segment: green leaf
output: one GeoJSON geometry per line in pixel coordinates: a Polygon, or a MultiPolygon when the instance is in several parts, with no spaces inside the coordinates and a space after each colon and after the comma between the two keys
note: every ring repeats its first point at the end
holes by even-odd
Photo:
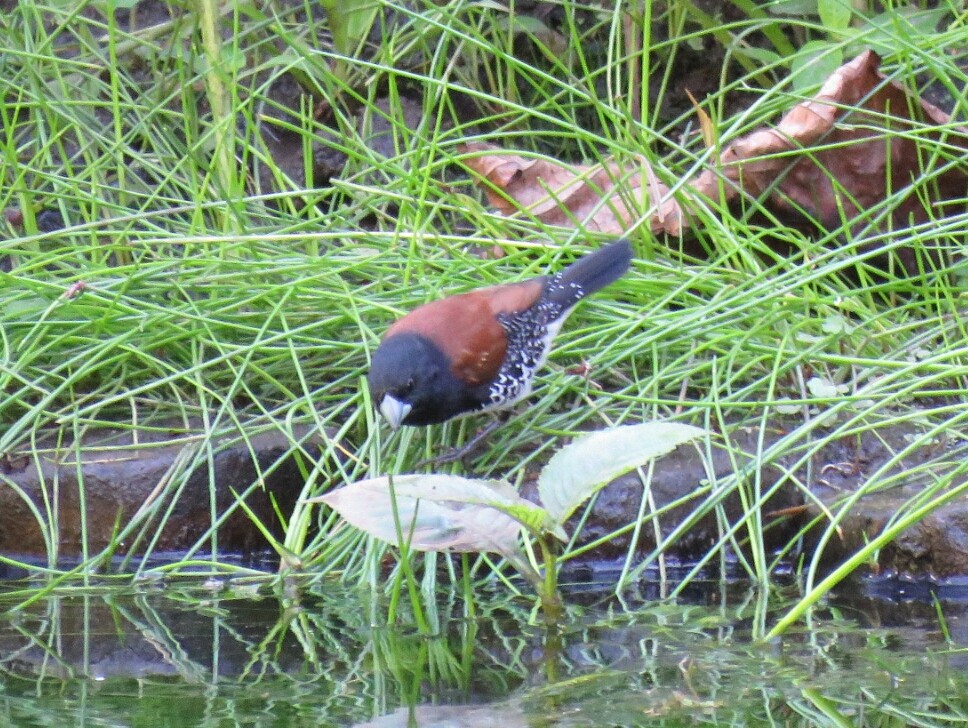
{"type": "Polygon", "coordinates": [[[679,423],[645,423],[638,425],[620,427],[584,435],[554,455],[541,473],[538,486],[542,504],[555,524],[561,526],[580,505],[607,483],[632,469],[671,451],[676,447],[706,434],[703,429],[679,423]]]}
{"type": "Polygon", "coordinates": [[[380,6],[378,0],[322,0],[322,5],[327,13],[335,47],[338,53],[347,58],[354,57],[362,42],[369,34],[380,6]]]}
{"type": "Polygon", "coordinates": [[[825,41],[812,41],[803,45],[791,61],[791,80],[793,88],[797,91],[814,90],[822,85],[843,63],[843,57],[842,48],[825,41]]]}
{"type": "Polygon", "coordinates": [[[10,319],[24,321],[36,321],[39,317],[42,311],[51,306],[50,301],[37,296],[25,296],[27,297],[12,298],[6,302],[0,309],[0,313],[4,319],[10,319]]]}
{"type": "Polygon", "coordinates": [[[802,17],[817,14],[817,0],[775,0],[768,5],[768,11],[772,14],[802,17]]]}
{"type": "Polygon", "coordinates": [[[889,55],[906,44],[917,44],[923,36],[932,36],[941,22],[948,18],[950,11],[948,7],[942,5],[936,8],[924,9],[913,7],[893,8],[869,19],[858,29],[856,40],[856,50],[851,46],[850,51],[858,53],[865,48],[869,48],[883,56],[889,55]]]}
{"type": "Polygon", "coordinates": [[[396,507],[404,537],[412,548],[422,551],[495,552],[505,554],[516,551],[521,527],[525,523],[530,530],[538,530],[547,519],[543,509],[519,496],[508,483],[501,481],[475,480],[446,475],[395,475],[391,492],[389,477],[382,477],[356,482],[311,500],[329,505],[351,524],[372,536],[392,544],[398,544],[398,534],[394,516],[392,491],[396,496],[396,507]]]}
{"type": "Polygon", "coordinates": [[[483,506],[495,509],[513,518],[534,534],[545,530],[545,525],[548,521],[548,514],[542,507],[521,497],[513,487],[505,481],[469,479],[451,475],[415,475],[394,477],[394,482],[398,496],[403,495],[414,498],[426,499],[438,502],[448,502],[483,506]]]}
{"type": "Polygon", "coordinates": [[[506,30],[515,35],[524,34],[530,35],[542,43],[552,52],[560,57],[564,55],[568,48],[568,42],[565,37],[552,29],[537,17],[519,14],[496,18],[495,27],[506,30]]]}
{"type": "Polygon", "coordinates": [[[818,0],[817,9],[822,23],[827,30],[831,32],[840,32],[846,30],[850,25],[852,14],[852,8],[849,0],[818,0]]]}
{"type": "Polygon", "coordinates": [[[736,53],[741,53],[746,57],[755,61],[762,66],[774,65],[779,63],[784,59],[779,53],[767,48],[758,48],[754,46],[737,47],[734,51],[736,53]]]}

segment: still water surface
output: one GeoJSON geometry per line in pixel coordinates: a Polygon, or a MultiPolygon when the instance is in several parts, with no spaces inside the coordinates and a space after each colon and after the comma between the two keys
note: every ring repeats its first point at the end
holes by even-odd
{"type": "Polygon", "coordinates": [[[497,592],[480,595],[472,610],[457,594],[443,594],[426,613],[431,633],[421,634],[405,603],[396,628],[387,628],[385,598],[328,582],[284,596],[259,583],[208,580],[165,583],[143,589],[105,587],[64,591],[21,608],[0,590],[0,726],[276,727],[291,726],[635,726],[726,725],[935,726],[968,725],[968,591],[886,583],[847,585],[802,628],[768,644],[754,638],[782,613],[782,600],[774,591],[768,599],[739,583],[705,585],[673,603],[655,603],[654,591],[620,600],[592,588],[572,590],[561,644],[549,644],[529,600],[497,592]]]}

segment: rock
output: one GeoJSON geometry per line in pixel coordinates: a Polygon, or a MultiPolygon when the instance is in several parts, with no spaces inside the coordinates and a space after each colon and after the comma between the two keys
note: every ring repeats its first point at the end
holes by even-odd
{"type": "MultiPolygon", "coordinates": [[[[886,485],[859,499],[840,522],[839,533],[823,545],[822,562],[827,567],[835,566],[862,548],[894,521],[900,513],[910,512],[911,504],[933,480],[941,478],[958,466],[966,456],[964,443],[933,441],[909,451],[904,458],[895,458],[896,454],[904,451],[918,434],[917,425],[903,423],[828,442],[819,454],[818,474],[813,492],[831,513],[837,514],[845,501],[852,497],[868,480],[871,474],[881,471],[877,479],[886,485]]],[[[941,507],[906,530],[880,551],[872,570],[944,578],[968,573],[968,503],[961,497],[941,507]]],[[[805,551],[812,554],[820,545],[820,539],[829,522],[815,503],[808,508],[808,520],[818,519],[817,524],[806,533],[805,551]]],[[[964,476],[954,484],[967,482],[964,476]]]]}
{"type": "MultiPolygon", "coordinates": [[[[279,628],[281,606],[277,599],[258,599],[249,594],[193,592],[172,597],[172,590],[142,588],[140,593],[128,593],[116,588],[109,594],[56,595],[27,607],[19,617],[19,629],[8,627],[0,631],[0,653],[6,656],[5,679],[15,674],[27,679],[104,681],[116,678],[145,679],[180,679],[190,682],[201,675],[236,679],[252,667],[252,647],[279,628]]],[[[280,671],[295,673],[305,664],[305,654],[300,643],[289,634],[273,644],[273,665],[280,671]]],[[[138,725],[129,713],[109,719],[101,707],[98,714],[101,724],[138,725]]],[[[187,716],[171,724],[192,725],[187,716]]],[[[77,724],[61,719],[59,725],[77,724]]]]}
{"type": "MultiPolygon", "coordinates": [[[[7,487],[0,487],[0,553],[44,558],[49,551],[40,522],[54,521],[57,553],[64,558],[82,554],[80,502],[86,502],[87,553],[97,553],[149,502],[159,501],[158,510],[126,534],[119,552],[144,552],[163,512],[172,511],[152,551],[179,552],[192,547],[210,530],[212,508],[222,519],[216,531],[221,554],[261,552],[266,546],[264,536],[237,504],[233,492],[243,493],[264,473],[264,486],[251,489],[245,503],[278,536],[281,532],[272,502],[284,516],[290,515],[305,481],[293,451],[293,437],[315,445],[307,427],[291,435],[273,430],[242,440],[214,440],[210,465],[202,440],[188,432],[141,431],[135,448],[130,430],[88,432],[79,448],[67,441],[59,450],[41,441],[38,460],[13,452],[0,461],[0,474],[7,487]],[[165,485],[180,481],[170,475],[184,467],[192,471],[177,493],[165,485]],[[215,504],[210,503],[209,472],[214,475],[215,504]]],[[[810,556],[822,547],[821,560],[826,569],[835,567],[879,533],[925,488],[925,478],[943,476],[945,469],[957,467],[966,445],[931,441],[885,467],[917,434],[915,425],[899,424],[869,430],[859,435],[822,441],[807,467],[798,467],[794,474],[833,514],[876,472],[886,467],[879,481],[898,484],[861,497],[840,522],[840,535],[820,543],[828,521],[785,473],[793,461],[760,467],[760,491],[772,493],[761,506],[766,548],[778,551],[800,536],[799,553],[810,556]]],[[[737,467],[743,470],[748,494],[756,481],[757,454],[786,436],[780,427],[761,434],[757,428],[735,428],[729,435],[733,453],[714,449],[710,462],[692,446],[683,446],[655,462],[650,487],[662,538],[681,528],[702,500],[710,497],[707,480],[729,478],[737,467]]],[[[968,573],[968,505],[962,498],[934,512],[880,551],[876,571],[945,578],[968,573]]],[[[577,542],[583,546],[601,540],[637,520],[643,489],[637,474],[617,478],[598,495],[577,542]]],[[[742,518],[746,506],[734,488],[708,514],[689,522],[664,552],[684,562],[700,557],[722,538],[721,531],[742,518]]],[[[633,533],[627,530],[602,542],[582,558],[585,563],[612,562],[625,558],[633,533]]],[[[642,557],[655,549],[655,531],[651,520],[640,528],[633,551],[642,557]]],[[[536,500],[534,481],[525,484],[524,496],[536,500]]],[[[749,535],[742,528],[734,535],[741,547],[749,535]]],[[[578,515],[566,527],[570,534],[578,528],[578,515]]]]}
{"type": "MultiPolygon", "coordinates": [[[[810,558],[820,549],[821,566],[831,570],[862,548],[900,514],[909,511],[911,503],[933,479],[943,477],[966,457],[966,444],[928,441],[887,467],[897,453],[922,439],[915,424],[902,423],[876,427],[848,437],[832,438],[822,430],[809,466],[792,467],[803,447],[795,447],[777,464],[760,467],[760,491],[773,493],[761,506],[765,548],[774,551],[785,548],[798,537],[803,541],[789,555],[810,558]],[[877,482],[896,485],[861,497],[840,522],[840,534],[822,544],[821,539],[829,523],[818,505],[784,474],[788,469],[833,514],[881,469],[877,482]]],[[[718,480],[731,475],[737,467],[745,472],[748,493],[755,482],[756,454],[781,440],[787,431],[778,423],[761,437],[758,428],[735,428],[728,434],[734,453],[714,449],[709,470],[704,456],[691,446],[682,446],[655,462],[650,485],[654,507],[645,507],[644,514],[661,513],[656,519],[663,539],[681,527],[710,492],[701,486],[710,478],[710,468],[718,480]]],[[[946,505],[908,529],[880,552],[870,571],[894,573],[917,578],[928,576],[946,579],[968,572],[968,502],[961,498],[946,505]]],[[[586,564],[624,559],[631,544],[632,530],[611,536],[637,519],[644,487],[634,472],[613,481],[600,492],[578,535],[579,546],[603,541],[582,558],[586,564]]],[[[713,510],[692,522],[664,549],[667,555],[686,562],[700,557],[722,538],[722,531],[742,519],[745,507],[735,488],[713,510]]],[[[638,530],[634,553],[642,558],[655,549],[655,530],[651,519],[638,530]]],[[[525,498],[538,499],[534,480],[525,485],[525,498]]],[[[569,535],[578,529],[581,510],[565,527],[569,535]]],[[[742,527],[735,536],[741,546],[749,536],[742,527]]]]}
{"type": "MultiPolygon", "coordinates": [[[[710,476],[705,460],[693,446],[682,446],[655,462],[650,487],[656,510],[663,511],[658,520],[663,537],[678,528],[708,494],[698,491],[710,476]]],[[[579,545],[586,545],[599,540],[637,520],[644,486],[635,472],[614,480],[600,492],[578,538],[579,545]]],[[[666,549],[665,553],[681,559],[694,559],[704,554],[720,539],[721,525],[715,508],[694,523],[666,549]]],[[[732,460],[724,449],[716,450],[712,457],[712,467],[717,478],[731,474],[736,466],[749,468],[753,464],[759,435],[757,428],[738,428],[729,436],[734,448],[750,455],[732,460]]],[[[632,540],[632,531],[627,531],[600,544],[589,555],[590,559],[609,560],[624,558],[632,540]]],[[[769,548],[780,548],[795,534],[800,524],[794,519],[780,518],[765,535],[769,548]]],[[[802,498],[792,485],[782,485],[765,505],[764,511],[781,511],[802,503],[802,498]]],[[[655,530],[651,521],[640,528],[635,548],[637,554],[644,556],[655,548],[655,530]]],[[[740,520],[743,512],[741,500],[735,490],[722,502],[725,515],[730,522],[740,520]]],[[[779,467],[764,467],[761,477],[764,491],[783,478],[779,467]]],[[[767,433],[765,437],[764,448],[779,439],[780,433],[767,433]]],[[[574,533],[580,512],[566,526],[567,533],[574,533]]],[[[532,483],[529,498],[537,497],[532,483]]],[[[754,475],[751,469],[747,481],[752,484],[754,475]]],[[[736,538],[743,540],[745,534],[739,533],[736,538]]],[[[651,513],[653,509],[647,507],[644,513],[651,513]]]]}
{"type": "MultiPolygon", "coordinates": [[[[132,430],[86,432],[79,447],[66,440],[58,449],[53,439],[39,442],[37,459],[21,453],[9,453],[0,466],[5,487],[0,487],[0,553],[46,558],[54,550],[47,545],[50,538],[59,557],[77,557],[83,553],[82,502],[88,553],[96,553],[109,543],[113,534],[123,532],[141,508],[159,500],[158,509],[124,537],[119,552],[142,552],[150,545],[153,551],[183,551],[198,542],[210,529],[213,512],[223,518],[217,529],[218,549],[226,554],[266,549],[265,539],[236,501],[235,493],[244,494],[261,476],[264,481],[245,496],[245,503],[276,536],[282,533],[272,502],[286,516],[290,515],[305,482],[289,435],[273,429],[241,440],[237,434],[211,442],[211,459],[207,454],[208,443],[193,432],[148,430],[137,432],[138,446],[132,446],[132,430]],[[192,472],[175,491],[168,485],[180,482],[176,474],[188,467],[192,472]],[[155,543],[150,544],[159,523],[169,508],[171,512],[155,543]],[[48,528],[54,532],[45,539],[48,528]]],[[[310,443],[319,442],[304,428],[292,436],[310,443]]]]}

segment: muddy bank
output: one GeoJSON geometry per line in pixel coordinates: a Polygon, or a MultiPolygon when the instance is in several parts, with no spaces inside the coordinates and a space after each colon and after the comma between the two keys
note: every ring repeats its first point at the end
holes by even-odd
{"type": "Polygon", "coordinates": [[[267,540],[238,502],[242,499],[253,515],[277,537],[283,533],[274,509],[290,514],[305,482],[303,466],[311,469],[309,455],[318,442],[307,427],[293,434],[305,449],[298,447],[287,433],[267,431],[242,438],[238,434],[209,440],[185,428],[89,432],[83,435],[81,445],[40,437],[35,452],[9,452],[0,463],[0,522],[0,553],[46,558],[50,551],[70,560],[105,548],[119,533],[123,535],[117,554],[188,550],[204,539],[215,538],[220,551],[235,553],[263,551],[267,540]],[[172,487],[187,470],[191,473],[180,487],[172,487]]]}
{"type": "MultiPolygon", "coordinates": [[[[758,509],[767,549],[787,552],[792,563],[821,549],[824,564],[832,567],[868,542],[904,512],[931,481],[958,467],[968,455],[965,443],[930,440],[923,447],[911,448],[909,443],[922,441],[917,425],[895,424],[852,436],[826,439],[819,433],[809,442],[768,465],[770,448],[791,434],[784,428],[739,427],[727,434],[729,445],[707,453],[685,446],[656,462],[648,476],[646,489],[636,473],[617,479],[600,493],[580,529],[579,545],[596,544],[584,557],[589,563],[622,560],[631,546],[640,557],[655,549],[656,538],[669,541],[664,552],[682,561],[696,560],[718,543],[725,543],[728,554],[743,550],[751,535],[743,527],[725,535],[749,510],[758,509]],[[885,486],[858,498],[858,492],[874,474],[885,486]],[[638,530],[628,527],[642,514],[650,518],[638,530]],[[827,537],[831,517],[838,520],[837,528],[827,537]]],[[[245,439],[231,438],[207,442],[183,432],[155,430],[136,434],[89,433],[79,448],[43,449],[33,458],[25,452],[8,454],[3,463],[3,478],[11,487],[0,488],[0,553],[46,557],[51,542],[63,558],[102,550],[116,532],[125,534],[119,551],[186,550],[215,534],[220,551],[247,554],[267,548],[266,538],[239,505],[236,493],[275,535],[282,533],[274,509],[288,517],[301,493],[321,441],[306,429],[295,436],[266,432],[245,439]],[[180,468],[191,470],[185,486],[173,492],[166,485],[180,468]],[[154,535],[163,514],[167,523],[154,535]]],[[[887,547],[870,566],[872,571],[939,577],[968,574],[968,503],[958,498],[920,521],[887,547]]],[[[524,494],[533,498],[534,483],[525,483],[524,494]]],[[[577,516],[568,531],[579,530],[577,516]]]]}

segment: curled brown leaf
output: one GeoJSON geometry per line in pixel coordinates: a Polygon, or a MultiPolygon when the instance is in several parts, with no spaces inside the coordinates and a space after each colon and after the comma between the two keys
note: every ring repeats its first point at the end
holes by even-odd
{"type": "Polygon", "coordinates": [[[668,197],[668,187],[660,183],[645,160],[639,160],[638,166],[623,166],[615,162],[598,165],[569,165],[544,158],[530,158],[509,152],[494,144],[474,142],[461,147],[465,164],[488,184],[484,187],[490,203],[503,214],[508,215],[523,209],[547,224],[569,227],[581,224],[587,229],[606,233],[619,234],[629,229],[640,216],[640,210],[659,200],[663,219],[676,216],[678,208],[668,197]]]}
{"type": "Polygon", "coordinates": [[[660,182],[645,160],[623,166],[613,162],[595,166],[569,165],[546,159],[527,158],[491,144],[475,143],[464,146],[465,163],[485,181],[489,201],[505,215],[524,209],[545,223],[622,234],[647,213],[652,231],[678,235],[691,218],[682,203],[691,208],[706,200],[733,201],[743,196],[759,198],[768,210],[793,226],[836,228],[844,222],[891,230],[966,210],[968,129],[951,125],[949,115],[890,80],[879,71],[880,57],[868,50],[832,74],[816,96],[793,107],[774,128],[762,128],[730,144],[671,199],[668,186],[660,182]],[[963,161],[936,172],[927,163],[932,151],[946,147],[949,156],[963,161]],[[874,225],[866,212],[894,194],[900,200],[874,225]],[[927,175],[932,178],[929,187],[920,183],[927,175]]]}
{"type": "Polygon", "coordinates": [[[787,217],[814,219],[827,229],[837,227],[844,220],[854,220],[892,194],[906,190],[883,224],[895,228],[919,223],[939,214],[937,207],[945,200],[959,200],[964,207],[968,165],[956,166],[935,176],[932,197],[917,193],[918,179],[931,172],[924,165],[923,142],[946,143],[968,150],[968,129],[945,126],[951,118],[932,104],[915,99],[902,85],[888,80],[879,72],[880,58],[868,50],[830,75],[817,96],[792,108],[773,129],[761,129],[726,146],[716,167],[704,170],[689,186],[711,199],[719,196],[721,189],[728,201],[742,194],[755,197],[768,193],[766,205],[776,214],[787,217]]]}

